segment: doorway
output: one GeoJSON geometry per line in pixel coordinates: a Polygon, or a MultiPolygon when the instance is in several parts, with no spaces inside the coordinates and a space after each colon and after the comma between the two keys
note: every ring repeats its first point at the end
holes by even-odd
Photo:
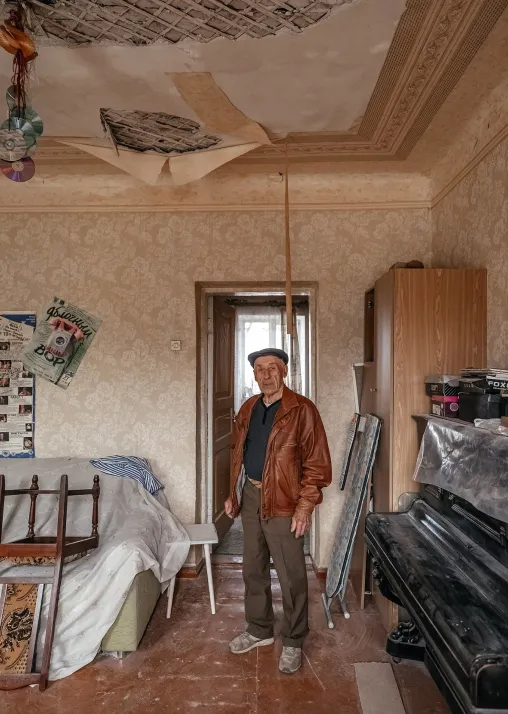
{"type": "MultiPolygon", "coordinates": [[[[295,284],[293,291],[293,339],[287,339],[285,298],[282,284],[229,284],[201,283],[196,285],[198,316],[198,381],[197,398],[198,430],[197,517],[202,522],[214,522],[219,535],[219,544],[215,552],[222,562],[241,562],[243,539],[240,518],[233,523],[224,513],[223,504],[229,492],[229,475],[230,441],[234,417],[245,400],[259,392],[246,356],[251,352],[266,346],[284,348],[290,355],[292,368],[286,380],[287,386],[315,401],[315,335],[316,287],[315,283],[295,284]]],[[[314,517],[310,536],[306,539],[306,553],[312,555],[316,550],[316,513],[314,517]]]]}

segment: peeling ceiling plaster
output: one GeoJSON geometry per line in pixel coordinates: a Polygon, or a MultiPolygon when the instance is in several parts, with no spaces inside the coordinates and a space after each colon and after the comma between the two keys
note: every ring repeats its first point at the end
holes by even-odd
{"type": "MultiPolygon", "coordinates": [[[[274,136],[282,136],[289,132],[346,131],[365,110],[405,4],[405,0],[358,0],[340,8],[328,18],[296,35],[289,33],[257,39],[244,37],[238,40],[217,39],[206,44],[188,41],[173,45],[157,44],[143,47],[103,46],[73,48],[40,45],[32,91],[32,104],[44,121],[46,137],[104,137],[99,114],[100,107],[113,107],[118,110],[161,112],[198,120],[180,97],[168,76],[169,72],[210,72],[233,104],[274,136]]],[[[3,51],[0,56],[0,87],[10,85],[12,57],[3,51]]]]}
{"type": "Polygon", "coordinates": [[[320,21],[341,6],[356,0],[29,0],[29,6],[32,10],[34,31],[41,39],[70,45],[112,43],[116,44],[145,45],[161,42],[173,44],[187,39],[208,42],[217,38],[238,39],[243,36],[258,38],[278,34],[285,31],[300,32],[320,21]]]}
{"type": "Polygon", "coordinates": [[[198,123],[188,119],[160,112],[147,112],[106,109],[100,109],[101,121],[117,146],[142,152],[151,150],[162,154],[183,153],[215,147],[221,143],[221,138],[203,133],[198,123]]]}

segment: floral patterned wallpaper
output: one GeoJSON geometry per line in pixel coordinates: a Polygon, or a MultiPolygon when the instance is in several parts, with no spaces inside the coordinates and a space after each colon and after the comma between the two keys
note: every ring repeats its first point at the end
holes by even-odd
{"type": "Polygon", "coordinates": [[[487,355],[489,366],[508,367],[508,312],[507,305],[508,283],[508,138],[492,151],[443,199],[432,209],[433,239],[433,264],[437,267],[485,267],[488,271],[488,342],[487,355]]]}
{"type": "MultiPolygon", "coordinates": [[[[174,513],[185,522],[194,522],[196,495],[196,386],[195,281],[229,281],[282,280],[284,276],[283,216],[280,211],[237,212],[141,213],[78,213],[4,214],[0,228],[2,309],[39,309],[56,294],[101,317],[104,324],[67,392],[38,380],[36,449],[39,456],[94,456],[118,453],[142,455],[150,459],[166,486],[166,492],[174,513]],[[170,352],[169,339],[182,340],[182,352],[170,352]]],[[[363,357],[363,294],[394,262],[418,259],[431,264],[431,225],[427,208],[402,210],[295,211],[292,219],[294,280],[318,281],[318,403],[328,433],[336,474],[340,467],[345,436],[354,407],[350,365],[363,357]]],[[[326,492],[320,512],[320,548],[317,565],[325,565],[340,512],[342,494],[336,481],[326,492]]],[[[452,216],[445,212],[442,223],[452,216]]]]}

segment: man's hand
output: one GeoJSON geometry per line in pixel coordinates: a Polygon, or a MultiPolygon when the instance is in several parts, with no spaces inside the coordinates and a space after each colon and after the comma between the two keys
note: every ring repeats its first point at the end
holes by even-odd
{"type": "Polygon", "coordinates": [[[225,512],[228,517],[233,518],[233,506],[232,499],[228,498],[225,502],[224,506],[225,512]]]}
{"type": "Polygon", "coordinates": [[[311,516],[303,512],[299,512],[297,511],[294,515],[292,519],[291,528],[291,532],[295,534],[295,538],[298,538],[302,536],[310,529],[311,521],[311,516]]]}

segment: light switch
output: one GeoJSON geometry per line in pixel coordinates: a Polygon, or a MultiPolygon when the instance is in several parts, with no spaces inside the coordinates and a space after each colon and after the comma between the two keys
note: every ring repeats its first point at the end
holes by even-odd
{"type": "Polygon", "coordinates": [[[171,340],[171,346],[170,344],[171,350],[172,351],[180,351],[181,349],[181,341],[179,340],[171,340]]]}

